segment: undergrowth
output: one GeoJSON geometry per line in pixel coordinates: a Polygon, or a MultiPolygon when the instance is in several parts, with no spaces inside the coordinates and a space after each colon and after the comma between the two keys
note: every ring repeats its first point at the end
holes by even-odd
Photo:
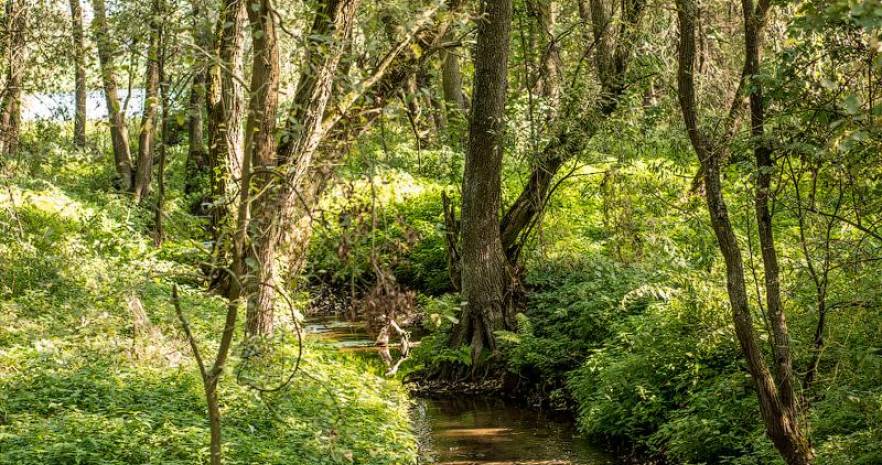
{"type": "MultiPolygon", "coordinates": [[[[0,202],[0,276],[0,464],[144,463],[183,464],[206,463],[208,454],[208,431],[201,381],[169,299],[174,283],[183,289],[183,307],[204,353],[212,354],[222,323],[225,301],[203,291],[198,264],[206,255],[201,219],[186,213],[187,202],[175,188],[166,203],[166,241],[156,249],[151,236],[153,212],[113,193],[108,162],[91,152],[76,152],[66,146],[43,142],[28,163],[8,162],[4,169],[0,202]],[[149,321],[135,324],[133,308],[142,307],[149,321]]],[[[403,464],[415,461],[416,443],[408,419],[408,395],[397,381],[384,379],[375,365],[308,342],[300,372],[283,391],[263,395],[238,383],[233,373],[244,361],[234,357],[220,387],[227,463],[403,464]]],[[[182,186],[181,163],[173,161],[168,182],[173,186],[182,186]]],[[[297,356],[296,343],[284,340],[278,350],[290,360],[297,356]]],[[[172,160],[183,160],[183,153],[175,153],[172,160]]]]}

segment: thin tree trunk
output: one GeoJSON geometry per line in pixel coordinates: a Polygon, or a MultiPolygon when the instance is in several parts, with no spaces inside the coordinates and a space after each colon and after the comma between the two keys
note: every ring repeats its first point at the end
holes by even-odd
{"type": "Polygon", "coordinates": [[[188,194],[193,193],[197,186],[197,180],[207,174],[210,167],[207,158],[204,129],[204,114],[207,107],[208,58],[202,54],[212,49],[211,42],[211,33],[202,28],[205,11],[201,0],[192,0],[193,40],[199,48],[192,67],[193,76],[190,89],[188,121],[188,154],[186,171],[187,175],[184,185],[184,191],[188,194]]]}
{"type": "MultiPolygon", "coordinates": [[[[159,93],[159,102],[161,106],[160,121],[160,136],[157,181],[157,193],[154,214],[154,243],[156,247],[161,246],[164,239],[165,170],[167,158],[167,141],[169,118],[169,84],[166,74],[166,60],[167,56],[164,25],[160,24],[156,32],[158,39],[158,67],[159,93]]],[[[160,11],[165,10],[161,7],[160,11]]]]}
{"type": "Polygon", "coordinates": [[[105,4],[104,0],[92,0],[94,17],[93,22],[93,31],[96,39],[110,127],[116,172],[118,177],[117,184],[118,189],[128,192],[132,185],[132,168],[128,130],[123,112],[121,110],[116,80],[114,73],[113,47],[107,22],[105,4]]]}
{"type": "MultiPolygon", "coordinates": [[[[444,111],[440,116],[444,132],[455,147],[461,148],[465,145],[464,136],[464,123],[468,111],[466,99],[463,89],[462,73],[458,55],[459,49],[442,49],[440,58],[442,63],[441,68],[441,82],[444,111]]],[[[462,0],[448,0],[448,10],[451,15],[458,15],[462,7],[462,0]]],[[[455,39],[452,31],[448,31],[444,38],[445,42],[455,39]]]]}
{"type": "Polygon", "coordinates": [[[549,111],[548,120],[554,120],[560,103],[561,87],[561,73],[562,63],[560,53],[560,45],[554,30],[557,26],[558,6],[556,0],[530,0],[526,4],[535,18],[540,30],[542,48],[540,72],[535,83],[535,92],[546,99],[549,111]]]}
{"type": "Polygon", "coordinates": [[[158,113],[160,105],[158,93],[160,81],[159,73],[161,21],[162,8],[161,0],[153,0],[151,11],[149,47],[146,65],[145,88],[144,104],[139,139],[139,150],[133,187],[133,195],[135,203],[140,203],[149,194],[154,162],[154,154],[158,113]]]}
{"type": "Polygon", "coordinates": [[[75,108],[73,141],[76,146],[80,147],[84,147],[86,143],[86,97],[87,99],[86,80],[85,51],[82,12],[80,0],[70,0],[70,5],[72,20],[72,34],[74,49],[75,77],[75,108]]]}
{"type": "Polygon", "coordinates": [[[6,47],[7,73],[6,83],[0,103],[0,156],[11,157],[17,153],[21,128],[21,110],[22,88],[25,69],[27,46],[24,34],[27,26],[27,8],[24,0],[7,0],[6,7],[6,27],[7,43],[6,47]]]}
{"type": "Polygon", "coordinates": [[[466,304],[463,308],[462,316],[452,336],[452,343],[456,346],[469,343],[474,367],[481,363],[480,355],[485,348],[493,352],[497,349],[494,331],[514,328],[510,291],[513,277],[504,253],[500,235],[498,214],[501,194],[501,174],[505,126],[504,114],[507,89],[507,71],[511,30],[512,0],[483,0],[477,35],[472,111],[469,132],[469,146],[466,155],[462,191],[462,294],[466,304]]]}
{"type": "MultiPolygon", "coordinates": [[[[765,362],[764,357],[755,333],[748,301],[742,256],[723,196],[720,172],[720,150],[704,136],[699,128],[694,85],[696,50],[696,16],[697,6],[694,0],[677,0],[677,10],[680,33],[678,79],[679,101],[690,139],[703,169],[707,204],[712,226],[725,262],[728,294],[732,309],[735,331],[756,387],[761,413],[768,435],[788,465],[807,465],[812,462],[813,452],[800,427],[791,381],[786,379],[790,375],[789,360],[788,347],[779,346],[774,348],[776,381],[765,362]]],[[[762,22],[750,2],[746,0],[744,7],[747,60],[754,60],[755,66],[747,65],[746,69],[756,71],[758,64],[758,36],[759,26],[762,22]]],[[[761,206],[765,206],[763,193],[757,192],[757,215],[767,224],[758,226],[763,237],[763,260],[767,273],[772,272],[772,279],[777,280],[777,271],[770,231],[770,219],[763,215],[761,206]]],[[[786,321],[773,315],[772,330],[776,345],[786,343],[786,321]]],[[[761,127],[762,117],[754,110],[754,125],[761,127]]],[[[773,302],[777,297],[767,294],[767,301],[779,306],[775,310],[780,312],[780,302],[773,302]]],[[[753,97],[754,103],[761,105],[762,101],[753,97]]],[[[778,282],[774,282],[772,292],[776,292],[778,282]]]]}

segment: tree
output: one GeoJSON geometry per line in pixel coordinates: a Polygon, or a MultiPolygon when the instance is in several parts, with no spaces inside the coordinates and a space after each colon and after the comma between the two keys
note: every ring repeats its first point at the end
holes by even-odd
{"type": "Polygon", "coordinates": [[[132,168],[128,129],[124,114],[121,108],[114,69],[114,51],[107,21],[105,4],[104,0],[92,0],[94,16],[92,24],[97,45],[109,122],[117,177],[117,186],[120,190],[128,192],[132,186],[132,168]]]}
{"type": "Polygon", "coordinates": [[[70,5],[72,24],[72,33],[75,69],[75,101],[74,134],[73,138],[74,144],[80,147],[84,147],[86,143],[86,100],[87,96],[86,83],[85,51],[82,12],[80,0],[70,0],[70,5]]]}
{"type": "Polygon", "coordinates": [[[527,181],[519,196],[506,211],[501,222],[502,240],[508,259],[513,264],[517,262],[523,243],[538,221],[551,193],[551,188],[556,175],[565,163],[583,150],[584,146],[600,128],[604,120],[615,111],[627,85],[627,74],[634,47],[634,43],[646,4],[645,0],[627,0],[622,3],[622,8],[616,21],[607,13],[609,9],[603,0],[589,0],[590,6],[580,6],[583,22],[591,24],[594,42],[586,46],[595,49],[595,67],[600,86],[600,94],[592,105],[587,106],[575,95],[569,95],[557,117],[554,131],[549,140],[535,156],[527,181]]]}
{"type": "Polygon", "coordinates": [[[546,98],[549,109],[549,119],[553,119],[560,103],[561,85],[561,75],[562,61],[560,53],[560,44],[555,32],[559,10],[556,0],[528,0],[527,5],[529,12],[535,19],[540,29],[540,69],[534,79],[534,92],[546,98]]]}
{"type": "Polygon", "coordinates": [[[244,135],[240,121],[245,108],[243,79],[244,73],[244,47],[246,14],[244,2],[236,0],[225,0],[220,9],[215,30],[212,61],[208,71],[207,105],[208,109],[208,165],[211,187],[209,214],[211,231],[217,253],[222,258],[225,251],[221,239],[221,232],[229,216],[229,205],[235,201],[229,197],[237,190],[236,183],[241,179],[244,154],[244,135]]]}
{"type": "Polygon", "coordinates": [[[247,282],[249,304],[246,319],[246,331],[253,335],[271,334],[273,330],[273,307],[275,292],[277,250],[283,241],[286,228],[290,226],[292,212],[304,191],[304,180],[311,167],[313,157],[327,131],[324,125],[324,118],[337,70],[352,26],[354,14],[361,0],[327,0],[322,2],[313,22],[301,76],[282,136],[277,159],[274,151],[251,157],[254,164],[254,190],[263,193],[252,201],[252,230],[258,232],[252,238],[253,247],[249,247],[249,261],[253,266],[254,277],[247,282]]]}
{"type": "Polygon", "coordinates": [[[7,79],[0,100],[0,156],[9,157],[17,153],[21,128],[22,90],[26,59],[27,47],[25,36],[27,24],[27,8],[24,0],[6,0],[6,34],[7,38],[6,51],[7,79]]]}
{"type": "Polygon", "coordinates": [[[251,31],[253,52],[250,91],[251,99],[249,103],[245,137],[245,158],[242,165],[241,190],[244,196],[240,200],[237,228],[245,232],[248,246],[236,246],[240,253],[235,259],[245,265],[236,267],[249,270],[247,276],[237,277],[244,280],[248,303],[246,319],[246,332],[251,335],[272,333],[272,301],[259,300],[261,295],[259,289],[265,285],[270,285],[274,249],[267,255],[265,250],[255,258],[253,250],[258,237],[266,235],[265,229],[273,225],[262,221],[266,218],[272,219],[272,213],[261,209],[259,203],[253,209],[253,204],[270,195],[264,188],[274,180],[272,170],[275,165],[276,147],[275,133],[279,78],[279,52],[275,21],[272,15],[272,7],[268,0],[261,0],[246,8],[251,31]]]}
{"type": "Polygon", "coordinates": [[[468,149],[466,154],[462,190],[462,295],[465,302],[459,324],[454,331],[452,342],[457,346],[466,343],[470,344],[473,362],[476,366],[484,348],[495,352],[495,331],[515,328],[511,290],[512,272],[506,259],[500,235],[498,212],[500,207],[501,187],[501,175],[505,126],[504,114],[507,90],[507,73],[512,14],[512,0],[483,0],[482,14],[479,20],[475,53],[474,85],[468,149]]]}
{"type": "MultiPolygon", "coordinates": [[[[806,465],[812,462],[814,454],[800,425],[800,412],[795,393],[786,320],[781,305],[779,275],[768,204],[772,166],[769,148],[764,140],[764,111],[761,84],[754,78],[759,74],[760,39],[769,3],[762,0],[755,6],[752,0],[743,0],[745,59],[743,78],[750,79],[751,131],[758,174],[757,179],[755,203],[765,276],[767,305],[773,342],[774,376],[766,364],[760,344],[755,333],[749,304],[741,250],[730,219],[723,194],[721,176],[721,145],[729,142],[711,140],[699,126],[694,79],[695,74],[697,5],[694,0],[677,0],[677,13],[680,35],[677,78],[680,106],[691,143],[701,164],[704,181],[706,202],[712,226],[725,262],[727,287],[737,337],[756,387],[761,413],[768,435],[786,462],[791,465],[806,465]]],[[[742,99],[740,83],[735,99],[742,99]]]]}
{"type": "Polygon", "coordinates": [[[160,44],[162,32],[161,28],[163,9],[162,0],[153,0],[151,4],[150,17],[149,44],[146,67],[144,101],[139,139],[139,151],[132,191],[135,203],[140,203],[148,194],[152,177],[157,121],[159,117],[160,100],[159,96],[160,76],[160,44]]]}
{"type": "Polygon", "coordinates": [[[205,10],[202,0],[192,0],[192,29],[193,41],[197,48],[191,71],[193,75],[190,88],[188,122],[188,153],[187,166],[189,175],[185,186],[185,192],[190,193],[194,192],[196,187],[195,180],[206,173],[210,168],[207,158],[207,150],[205,145],[204,114],[207,107],[206,95],[207,91],[209,60],[206,55],[212,48],[212,36],[204,22],[205,10]]]}
{"type": "MultiPolygon", "coordinates": [[[[444,49],[441,54],[442,68],[442,87],[444,99],[447,105],[447,109],[448,113],[455,114],[467,111],[466,99],[462,87],[462,74],[458,56],[456,50],[450,50],[444,49]]],[[[462,4],[461,0],[449,0],[448,5],[450,13],[455,14],[462,8],[462,4]]],[[[449,40],[455,38],[449,33],[445,38],[449,40]]]]}

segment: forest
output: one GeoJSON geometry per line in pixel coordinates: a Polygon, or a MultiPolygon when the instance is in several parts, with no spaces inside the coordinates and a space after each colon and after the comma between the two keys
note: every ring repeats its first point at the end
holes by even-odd
{"type": "Polygon", "coordinates": [[[0,18],[0,465],[88,464],[519,465],[882,465],[882,0],[65,0],[4,0],[0,18]]]}

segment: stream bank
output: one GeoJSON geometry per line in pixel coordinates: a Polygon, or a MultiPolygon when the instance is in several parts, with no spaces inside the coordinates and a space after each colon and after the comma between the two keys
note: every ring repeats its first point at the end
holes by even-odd
{"type": "MultiPolygon", "coordinates": [[[[479,396],[464,396],[435,398],[413,395],[412,423],[420,441],[420,464],[460,465],[613,465],[620,462],[602,446],[591,442],[579,435],[571,419],[558,418],[493,397],[479,396]]],[[[345,321],[333,315],[309,318],[305,324],[306,332],[343,351],[349,351],[379,360],[378,350],[361,323],[345,321]]]]}

